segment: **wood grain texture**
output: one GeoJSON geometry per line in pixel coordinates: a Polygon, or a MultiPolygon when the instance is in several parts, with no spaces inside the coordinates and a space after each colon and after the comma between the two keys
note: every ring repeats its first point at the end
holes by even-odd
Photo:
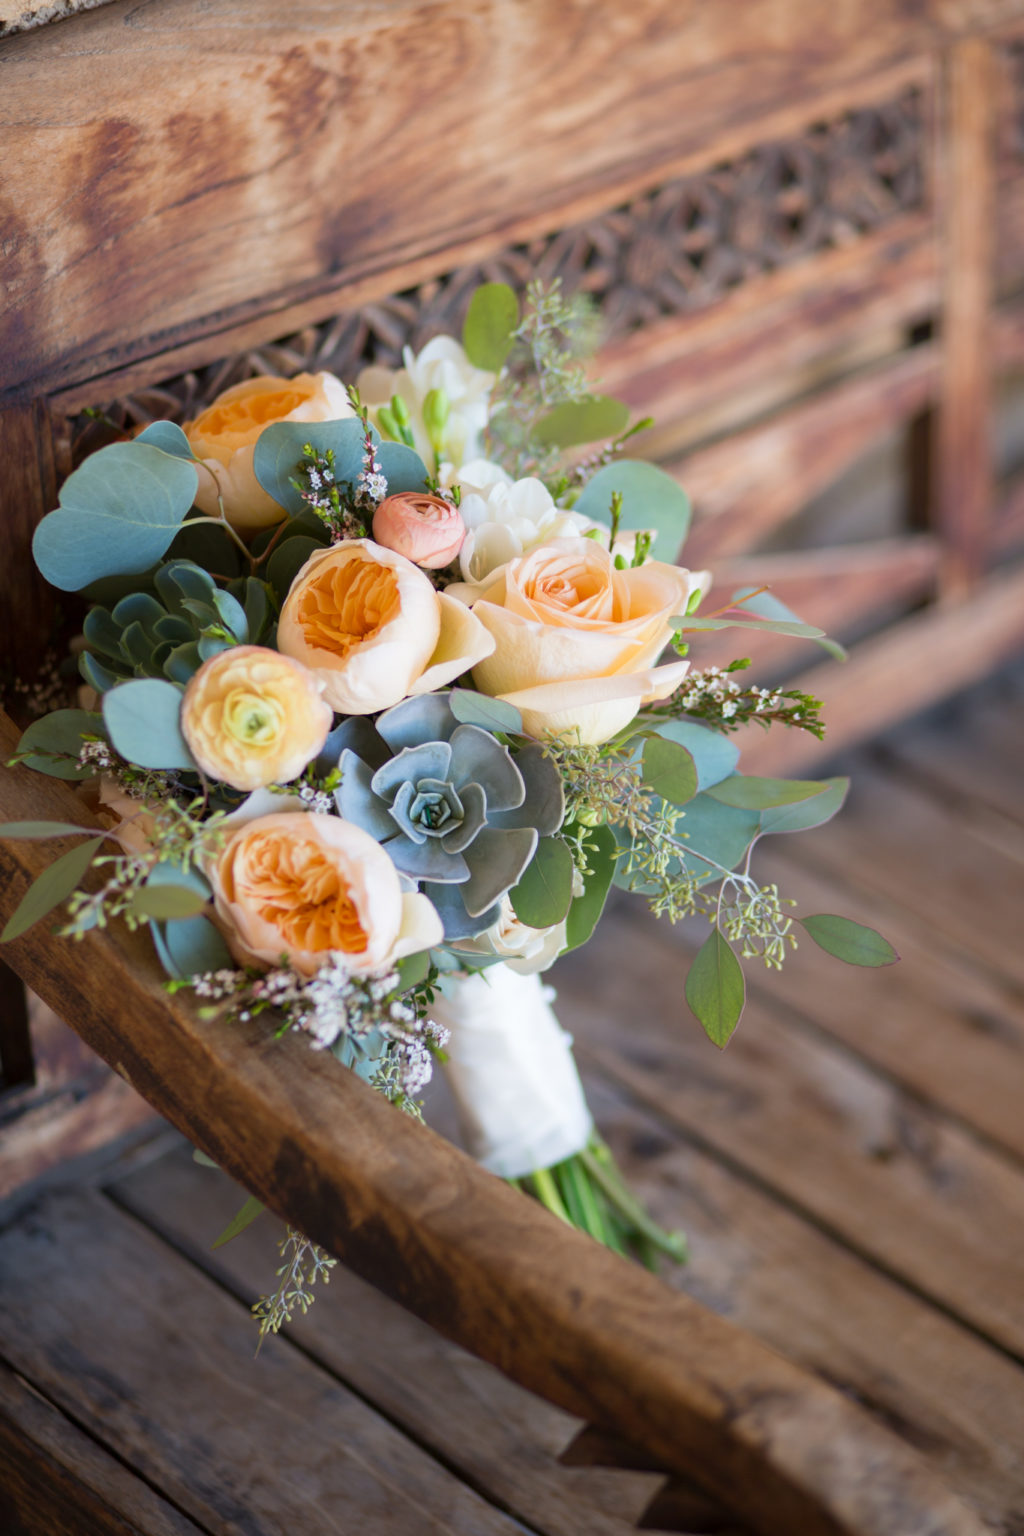
{"type": "Polygon", "coordinates": [[[242,22],[229,0],[196,9],[183,0],[137,6],[121,3],[3,43],[6,243],[0,271],[11,295],[2,337],[8,386],[72,381],[252,313],[306,299],[344,274],[353,280],[484,235],[492,242],[524,211],[553,227],[588,198],[613,207],[624,192],[706,158],[710,139],[720,157],[865,98],[864,75],[913,62],[920,75],[932,31],[916,0],[873,0],[871,26],[842,7],[823,15],[812,3],[742,2],[728,13],[694,4],[671,8],[646,0],[626,11],[609,3],[480,0],[468,7],[451,0],[367,0],[340,10],[323,0],[300,0],[284,22],[270,0],[254,0],[242,22]],[[431,132],[408,103],[430,101],[431,132]]]}
{"type": "MultiPolygon", "coordinates": [[[[295,1039],[262,1039],[258,1028],[199,1023],[179,1000],[166,997],[143,934],[95,933],[76,945],[59,946],[35,929],[11,946],[11,961],[109,1061],[208,1154],[283,1215],[429,1323],[571,1413],[642,1441],[665,1466],[695,1479],[761,1533],[872,1536],[978,1533],[979,1522],[925,1467],[849,1403],[711,1315],[563,1225],[423,1129],[405,1121],[363,1084],[295,1039]],[[96,974],[106,977],[105,997],[97,997],[96,974]]],[[[65,814],[71,796],[66,786],[16,769],[1,781],[4,816],[65,814]]],[[[47,857],[35,843],[3,848],[4,906],[10,908],[47,857]]]]}
{"type": "Polygon", "coordinates": [[[2,578],[4,622],[0,685],[6,693],[18,677],[27,682],[36,676],[44,651],[52,637],[55,609],[54,593],[42,579],[31,557],[31,536],[38,521],[56,504],[57,489],[49,411],[45,401],[38,399],[30,402],[0,406],[0,490],[3,508],[4,570],[2,578]]]}

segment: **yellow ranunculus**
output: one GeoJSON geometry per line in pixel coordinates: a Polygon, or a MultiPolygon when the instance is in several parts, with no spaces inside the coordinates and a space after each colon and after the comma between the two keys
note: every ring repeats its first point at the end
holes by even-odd
{"type": "Polygon", "coordinates": [[[385,851],[367,832],[335,816],[303,812],[294,807],[238,825],[209,870],[217,916],[235,958],[242,964],[278,965],[284,955],[292,967],[307,976],[315,974],[331,955],[340,955],[352,973],[363,974],[386,969],[403,956],[440,944],[444,928],[430,899],[418,893],[402,893],[398,873],[385,851]]]}
{"type": "Polygon", "coordinates": [[[281,613],[277,635],[278,649],[299,661],[324,682],[326,699],[335,711],[358,716],[383,710],[414,694],[430,692],[450,682],[491,652],[495,641],[465,605],[435,590],[429,578],[406,558],[369,540],[350,540],[313,553],[294,579],[281,613]]]}
{"type": "Polygon", "coordinates": [[[694,573],[656,561],[618,571],[610,552],[592,539],[574,537],[554,540],[501,567],[471,609],[495,639],[494,652],[473,667],[474,680],[480,691],[506,700],[520,709],[528,732],[591,744],[603,743],[631,721],[643,703],[666,697],[679,683],[689,667],[685,661],[654,665],[672,634],[671,618],[685,612],[691,592],[708,584],[708,573],[694,573]]]}
{"type": "Polygon", "coordinates": [[[184,429],[194,454],[201,460],[196,504],[209,516],[218,516],[220,495],[228,522],[239,531],[250,531],[279,522],[286,516],[285,509],[261,487],[252,468],[256,440],[266,427],[278,421],[313,422],[341,420],[354,415],[345,387],[333,374],[300,374],[291,379],[263,375],[230,387],[184,429]]]}
{"type": "Polygon", "coordinates": [[[204,663],[188,683],[182,703],[181,729],[198,766],[212,778],[241,790],[252,790],[275,783],[286,783],[298,776],[322,748],[332,725],[332,710],[322,697],[324,684],[297,661],[266,648],[244,644],[224,651],[204,663]]]}

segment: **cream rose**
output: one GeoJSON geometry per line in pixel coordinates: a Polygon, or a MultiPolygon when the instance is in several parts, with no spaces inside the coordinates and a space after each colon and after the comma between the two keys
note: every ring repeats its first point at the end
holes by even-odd
{"type": "Polygon", "coordinates": [[[548,969],[566,945],[566,921],[540,929],[522,923],[515,913],[509,898],[506,894],[500,901],[500,916],[493,926],[471,940],[457,942],[450,947],[458,953],[499,957],[509,969],[521,975],[532,975],[548,969]]]}
{"type": "Polygon", "coordinates": [[[471,609],[496,641],[493,653],[473,667],[474,682],[482,692],[507,700],[520,709],[528,732],[596,745],[607,740],[633,719],[642,704],[668,696],[687,672],[687,662],[653,665],[672,634],[671,618],[685,612],[692,591],[705,589],[711,577],[655,561],[618,571],[608,550],[593,540],[578,537],[555,540],[500,568],[471,609]]]}
{"type": "Polygon", "coordinates": [[[284,955],[292,967],[306,976],[316,974],[329,956],[339,956],[353,973],[364,974],[386,969],[402,956],[432,947],[443,939],[443,925],[427,896],[402,892],[398,873],[383,848],[365,831],[335,816],[301,812],[294,807],[278,813],[260,816],[237,827],[209,869],[217,917],[234,956],[242,964],[278,965],[284,955]]]}
{"type": "Polygon", "coordinates": [[[239,531],[253,530],[279,522],[286,516],[285,509],[265,492],[254,475],[253,460],[256,441],[266,427],[278,421],[313,422],[341,420],[354,415],[345,387],[332,373],[300,374],[290,380],[269,376],[253,378],[229,388],[184,429],[194,454],[201,462],[196,503],[207,516],[218,516],[220,496],[228,522],[239,531]]]}
{"type": "Polygon", "coordinates": [[[252,790],[275,783],[286,783],[298,776],[322,748],[332,725],[332,710],[323,698],[324,684],[297,661],[263,647],[243,645],[219,653],[201,666],[185,689],[180,718],[182,732],[199,767],[211,777],[240,790],[252,790]]]}
{"type": "Polygon", "coordinates": [[[325,699],[335,711],[351,715],[370,714],[390,707],[410,695],[430,692],[452,681],[493,651],[495,640],[465,604],[435,590],[428,577],[403,556],[367,540],[351,540],[315,552],[298,573],[288,593],[278,626],[277,645],[282,652],[298,660],[325,683],[325,699]]]}

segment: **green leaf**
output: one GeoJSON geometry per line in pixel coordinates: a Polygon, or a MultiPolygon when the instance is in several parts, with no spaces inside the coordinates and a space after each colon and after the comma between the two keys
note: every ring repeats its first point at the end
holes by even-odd
{"type": "Polygon", "coordinates": [[[569,847],[561,837],[544,837],[539,839],[536,852],[517,885],[509,891],[512,907],[520,921],[531,927],[544,928],[554,925],[566,917],[572,898],[574,864],[569,847]]]}
{"type": "Polygon", "coordinates": [[[154,422],[134,438],[134,442],[146,442],[175,457],[191,462],[198,462],[187,437],[181,427],[170,421],[160,420],[154,422]]]}
{"type": "Polygon", "coordinates": [[[386,480],[389,495],[403,493],[423,493],[428,491],[426,466],[415,450],[401,443],[382,442],[377,450],[377,457],[386,480]]]}
{"type": "Polygon", "coordinates": [[[720,872],[699,857],[702,853],[726,870],[733,869],[743,860],[751,843],[760,831],[760,817],[756,811],[726,805],[712,798],[710,793],[700,793],[686,806],[680,829],[685,835],[686,849],[682,863],[699,878],[716,879],[720,872]]]}
{"type": "Polygon", "coordinates": [[[213,599],[217,614],[222,624],[241,645],[249,641],[249,628],[245,610],[240,602],[227,591],[218,588],[213,599]]]}
{"type": "Polygon", "coordinates": [[[686,980],[685,994],[688,1005],[713,1043],[721,1048],[727,1044],[742,1014],[745,998],[745,984],[742,969],[732,949],[716,927],[695,956],[686,980]]]}
{"type": "Polygon", "coordinates": [[[179,721],[182,696],[181,690],[171,682],[160,679],[141,679],[121,684],[105,694],[103,700],[103,715],[111,743],[116,751],[130,763],[143,768],[196,770],[195,762],[181,733],[179,721]]]}
{"type": "Polygon", "coordinates": [[[272,553],[266,567],[267,577],[279,602],[283,604],[297,574],[313,554],[324,547],[320,542],[307,536],[300,535],[287,540],[272,553]]]}
{"type": "Polygon", "coordinates": [[[833,817],[843,805],[849,788],[849,778],[837,777],[822,782],[828,786],[821,794],[804,801],[763,810],[760,817],[762,834],[786,833],[805,830],[822,825],[833,817]]]}
{"type": "Polygon", "coordinates": [[[608,396],[592,396],[578,401],[567,401],[557,406],[535,424],[532,433],[532,441],[540,447],[566,448],[616,437],[628,426],[629,406],[608,396]]]}
{"type": "Polygon", "coordinates": [[[264,1203],[254,1196],[250,1196],[237,1214],[228,1224],[213,1244],[213,1250],[221,1247],[242,1233],[262,1212],[265,1208],[264,1203]]]}
{"type": "Polygon", "coordinates": [[[476,725],[493,733],[521,734],[523,729],[522,715],[517,708],[501,700],[466,689],[451,689],[448,701],[452,713],[460,723],[476,725]]]}
{"type": "Polygon", "coordinates": [[[654,734],[644,743],[642,763],[642,780],[645,786],[663,799],[677,806],[686,805],[698,792],[697,769],[693,758],[686,747],[659,734],[654,734]]]}
{"type": "Polygon", "coordinates": [[[13,839],[40,840],[71,835],[95,835],[95,830],[68,823],[40,821],[24,821],[16,822],[0,823],[0,839],[13,839]]]}
{"type": "Polygon", "coordinates": [[[220,932],[206,916],[201,915],[169,922],[165,925],[158,922],[151,923],[150,930],[160,961],[168,975],[174,980],[184,980],[196,975],[224,969],[233,969],[235,963],[220,932]]]}
{"type": "Polygon", "coordinates": [[[172,884],[170,880],[148,882],[135,895],[131,902],[131,910],[136,917],[164,921],[192,917],[198,915],[207,903],[208,897],[186,882],[172,884]]]}
{"type": "Polygon", "coordinates": [[[79,885],[104,841],[103,837],[97,837],[70,850],[40,874],[29,889],[0,935],[0,942],[8,942],[21,936],[36,922],[62,903],[79,885]]]}
{"type": "Polygon", "coordinates": [[[114,443],[89,456],[61,487],[59,508],[44,517],[32,537],[35,561],[47,581],[63,591],[75,591],[100,578],[146,571],[165,553],[194,501],[198,480],[194,466],[148,443],[114,443]]]}
{"type": "Polygon", "coordinates": [[[250,576],[240,586],[239,598],[243,603],[251,643],[258,643],[262,636],[270,614],[270,590],[267,584],[257,578],[250,576]]]}
{"type": "MultiPolygon", "coordinates": [[[[309,444],[321,455],[333,450],[335,457],[335,478],[340,487],[347,483],[354,484],[362,468],[364,447],[364,433],[361,421],[354,417],[334,422],[276,422],[265,428],[256,442],[253,465],[257,480],[266,492],[295,518],[309,508],[291,482],[297,476],[305,445],[309,444]]],[[[374,442],[379,444],[379,434],[372,432],[374,442]]]]}
{"type": "Polygon", "coordinates": [[[759,810],[802,802],[822,794],[830,787],[831,781],[803,781],[751,776],[739,774],[718,783],[708,791],[712,798],[724,804],[741,808],[759,810]]]}
{"type": "Polygon", "coordinates": [[[213,570],[228,578],[235,578],[242,572],[244,557],[225,525],[189,518],[184,521],[166,553],[170,559],[187,561],[205,569],[213,570]]]}
{"type": "Polygon", "coordinates": [[[27,754],[24,759],[25,765],[50,776],[69,781],[80,781],[94,776],[95,768],[77,768],[76,761],[86,736],[107,738],[102,718],[99,714],[76,709],[62,709],[54,712],[32,723],[23,733],[18,746],[18,754],[27,754]],[[59,754],[49,758],[48,753],[59,754]]]}
{"type": "Polygon", "coordinates": [[[468,359],[473,366],[489,372],[499,373],[512,346],[512,332],[516,329],[519,319],[519,303],[514,291],[505,283],[493,282],[478,286],[471,299],[463,327],[462,342],[468,359]]]}
{"type": "Polygon", "coordinates": [[[618,846],[614,834],[608,826],[600,826],[587,833],[587,860],[590,870],[585,879],[585,887],[582,895],[572,900],[566,923],[566,949],[574,949],[589,940],[602,914],[617,865],[618,846]]]}
{"type": "Polygon", "coordinates": [[[194,1147],[192,1153],[192,1160],[202,1166],[207,1167],[216,1171],[220,1171],[218,1164],[200,1149],[194,1147]]]}
{"type": "MultiPolygon", "coordinates": [[[[737,590],[733,595],[732,600],[735,604],[742,600],[745,610],[770,620],[795,623],[802,626],[802,622],[792,610],[770,592],[756,592],[755,588],[745,587],[737,590]]],[[[847,653],[843,646],[820,631],[814,638],[822,648],[837,660],[844,662],[847,658],[847,653]]]]}
{"type": "Polygon", "coordinates": [[[682,632],[713,631],[731,628],[747,629],[816,640],[824,639],[824,631],[816,627],[798,622],[790,622],[766,620],[742,620],[726,618],[704,618],[682,615],[673,617],[672,621],[682,632]]]}
{"type": "Polygon", "coordinates": [[[404,957],[398,961],[397,968],[399,975],[399,992],[404,993],[428,979],[431,967],[431,955],[429,949],[404,957]]]}
{"type": "Polygon", "coordinates": [[[739,749],[729,737],[696,723],[668,719],[651,721],[650,727],[661,736],[686,748],[696,764],[699,791],[706,790],[733,774],[740,755],[739,749]]]}
{"type": "Polygon", "coordinates": [[[673,478],[653,464],[632,460],[619,460],[602,468],[588,481],[573,509],[596,521],[609,525],[612,493],[618,492],[623,498],[619,527],[628,530],[650,530],[654,535],[652,549],[656,558],[671,564],[676,558],[688,531],[691,512],[689,498],[673,478]]]}
{"type": "Polygon", "coordinates": [[[870,967],[886,966],[897,961],[900,957],[891,944],[873,929],[838,915],[820,914],[797,919],[817,945],[831,955],[849,964],[870,967]]]}

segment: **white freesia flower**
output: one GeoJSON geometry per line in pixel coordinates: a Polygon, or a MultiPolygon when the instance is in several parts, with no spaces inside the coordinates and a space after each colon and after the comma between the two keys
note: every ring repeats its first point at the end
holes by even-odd
{"type": "Polygon", "coordinates": [[[507,893],[500,901],[501,913],[496,923],[473,939],[453,946],[458,952],[500,957],[509,969],[521,975],[530,975],[544,971],[552,964],[566,944],[566,920],[540,930],[518,920],[507,893]]]}
{"type": "Polygon", "coordinates": [[[459,342],[448,336],[437,336],[416,355],[408,346],[403,351],[404,366],[400,371],[372,365],[359,373],[356,386],[375,426],[380,429],[379,412],[396,394],[407,406],[416,450],[430,467],[435,461],[435,447],[424,423],[423,402],[433,389],[444,393],[450,410],[443,429],[440,457],[459,469],[466,461],[480,456],[488,416],[489,398],[497,375],[473,367],[459,342]]]}

